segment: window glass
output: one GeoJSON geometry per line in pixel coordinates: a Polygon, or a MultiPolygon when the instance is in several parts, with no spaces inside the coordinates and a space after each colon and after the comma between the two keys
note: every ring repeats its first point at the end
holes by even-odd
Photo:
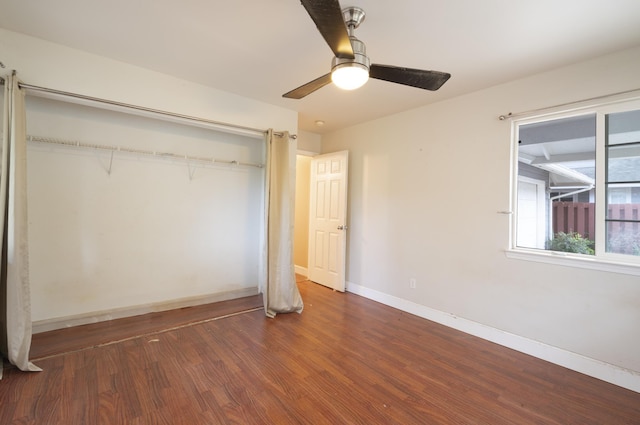
{"type": "Polygon", "coordinates": [[[516,246],[578,253],[590,255],[594,253],[595,224],[596,130],[596,114],[584,115],[522,125],[518,128],[518,166],[516,246]],[[533,178],[534,173],[537,179],[536,191],[531,180],[523,181],[523,177],[533,178]]]}
{"type": "Polygon", "coordinates": [[[640,110],[636,110],[605,115],[606,129],[606,193],[606,252],[640,256],[640,219],[639,215],[640,205],[638,197],[640,189],[640,110]]]}

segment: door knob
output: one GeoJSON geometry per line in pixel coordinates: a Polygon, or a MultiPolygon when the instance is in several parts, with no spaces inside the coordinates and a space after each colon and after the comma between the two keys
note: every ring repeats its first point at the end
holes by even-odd
{"type": "Polygon", "coordinates": [[[348,227],[345,225],[340,225],[336,228],[339,230],[347,230],[348,227]]]}

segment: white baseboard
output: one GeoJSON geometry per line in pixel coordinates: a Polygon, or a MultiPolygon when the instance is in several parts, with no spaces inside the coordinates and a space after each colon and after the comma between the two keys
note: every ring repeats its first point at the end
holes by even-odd
{"type": "Polygon", "coordinates": [[[640,373],[588,357],[491,327],[447,313],[355,284],[347,281],[347,291],[415,315],[518,351],[613,384],[640,393],[640,373]]]}
{"type": "Polygon", "coordinates": [[[309,276],[308,275],[308,269],[305,267],[303,267],[295,265],[294,267],[296,275],[297,274],[299,274],[305,277],[309,276]]]}
{"type": "Polygon", "coordinates": [[[252,287],[237,290],[191,297],[187,297],[179,299],[133,306],[101,311],[48,319],[33,322],[32,327],[33,334],[59,329],[93,323],[157,312],[212,303],[250,296],[258,294],[258,287],[252,287]]]}

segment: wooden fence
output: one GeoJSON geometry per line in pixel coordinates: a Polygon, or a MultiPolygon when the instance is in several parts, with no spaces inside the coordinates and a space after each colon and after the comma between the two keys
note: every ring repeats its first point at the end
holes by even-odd
{"type": "MultiPolygon", "coordinates": [[[[584,237],[593,240],[595,237],[595,203],[552,202],[553,233],[562,232],[568,233],[572,232],[576,232],[580,234],[584,237]]],[[[640,204],[609,204],[607,218],[611,219],[634,220],[640,220],[640,204]]],[[[632,229],[636,233],[640,227],[638,223],[610,223],[609,231],[617,233],[632,229]]]]}
{"type": "Polygon", "coordinates": [[[588,239],[595,240],[595,203],[562,202],[552,202],[552,219],[553,233],[563,232],[565,233],[576,232],[588,239]]]}

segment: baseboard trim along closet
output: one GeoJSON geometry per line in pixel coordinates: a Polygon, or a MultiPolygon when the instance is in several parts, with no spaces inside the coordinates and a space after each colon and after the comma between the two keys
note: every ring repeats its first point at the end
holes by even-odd
{"type": "Polygon", "coordinates": [[[494,328],[466,319],[387,294],[347,281],[347,291],[398,309],[403,311],[492,342],[581,373],[613,384],[640,393],[640,375],[636,372],[559,348],[494,328]]]}
{"type": "Polygon", "coordinates": [[[134,316],[150,313],[195,306],[257,295],[259,293],[257,287],[246,288],[230,291],[165,301],[101,311],[48,319],[33,322],[33,334],[76,326],[134,316]]]}
{"type": "Polygon", "coordinates": [[[301,275],[305,277],[308,277],[308,269],[305,267],[295,265],[294,267],[295,273],[301,275]]]}

